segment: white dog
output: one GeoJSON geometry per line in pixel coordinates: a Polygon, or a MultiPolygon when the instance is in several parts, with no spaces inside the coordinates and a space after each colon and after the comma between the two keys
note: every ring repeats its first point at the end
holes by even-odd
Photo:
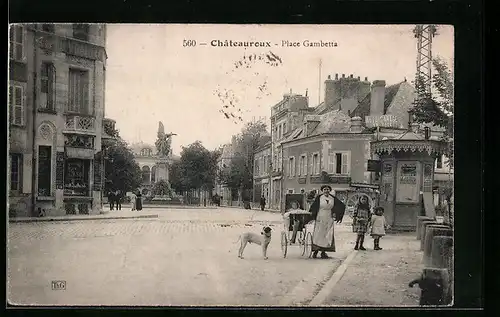
{"type": "Polygon", "coordinates": [[[263,256],[266,261],[268,259],[267,254],[267,249],[269,244],[271,240],[271,228],[266,225],[260,235],[251,232],[247,232],[240,235],[240,236],[236,242],[241,240],[241,244],[238,253],[239,258],[243,259],[243,252],[248,242],[249,243],[254,243],[262,247],[263,256]]]}

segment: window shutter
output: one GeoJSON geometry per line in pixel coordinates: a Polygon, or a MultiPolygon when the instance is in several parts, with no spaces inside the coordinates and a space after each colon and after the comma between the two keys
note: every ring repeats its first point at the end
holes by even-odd
{"type": "Polygon", "coordinates": [[[74,111],[75,99],[75,73],[74,71],[70,69],[69,74],[69,85],[68,98],[67,111],[74,111]]]}
{"type": "Polygon", "coordinates": [[[19,125],[23,125],[24,121],[24,116],[23,105],[24,101],[23,94],[23,88],[20,86],[14,86],[13,89],[13,123],[19,125]]]}
{"type": "Polygon", "coordinates": [[[18,169],[21,174],[22,180],[22,189],[23,193],[30,193],[32,192],[31,185],[32,184],[31,179],[32,176],[30,170],[31,172],[32,164],[32,154],[25,154],[23,155],[22,164],[22,168],[18,169]]]}
{"type": "Polygon", "coordinates": [[[342,174],[349,174],[349,155],[348,153],[342,153],[342,174]]]}
{"type": "Polygon", "coordinates": [[[328,172],[331,173],[335,173],[335,155],[334,153],[330,153],[328,156],[329,160],[328,167],[328,172]]]}
{"type": "Polygon", "coordinates": [[[90,87],[89,82],[89,73],[87,72],[82,72],[81,74],[81,78],[83,82],[82,85],[82,101],[83,113],[88,114],[92,114],[94,113],[93,104],[90,104],[89,100],[90,90],[89,92],[90,87]]]}
{"type": "Polygon", "coordinates": [[[314,154],[312,154],[311,157],[311,162],[309,162],[309,175],[312,175],[314,172],[314,165],[313,167],[314,161],[314,154]]]}
{"type": "Polygon", "coordinates": [[[14,121],[13,117],[14,111],[13,112],[14,106],[14,88],[13,86],[9,86],[9,122],[13,123],[14,121]]]}

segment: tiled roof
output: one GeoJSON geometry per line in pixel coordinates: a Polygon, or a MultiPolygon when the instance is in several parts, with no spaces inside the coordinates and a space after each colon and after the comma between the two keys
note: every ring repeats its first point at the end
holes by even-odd
{"type": "MultiPolygon", "coordinates": [[[[371,93],[368,93],[367,95],[358,105],[351,113],[351,117],[358,116],[364,119],[365,117],[369,115],[370,111],[371,97],[371,93]]],[[[386,113],[394,98],[399,90],[400,87],[403,82],[396,84],[386,87],[385,93],[384,106],[384,114],[386,113]]]]}
{"type": "MultiPolygon", "coordinates": [[[[322,117],[320,124],[308,135],[316,135],[324,133],[344,133],[349,132],[350,122],[350,117],[358,116],[363,119],[370,114],[371,93],[368,93],[360,102],[356,108],[348,115],[342,111],[336,110],[330,110],[333,108],[338,108],[338,104],[342,100],[338,99],[336,102],[329,106],[322,102],[314,108],[313,113],[322,117]]],[[[402,85],[410,85],[404,81],[387,87],[386,86],[384,104],[384,113],[385,115],[391,106],[402,85]]],[[[304,137],[303,132],[303,127],[298,127],[295,131],[294,130],[284,142],[304,137]]],[[[406,99],[414,99],[411,95],[406,99]]],[[[371,130],[366,130],[364,131],[368,132],[371,130]]]]}
{"type": "Polygon", "coordinates": [[[349,132],[350,124],[350,116],[340,110],[336,110],[325,113],[321,116],[321,120],[317,127],[310,133],[307,134],[311,135],[309,136],[322,134],[327,133],[345,133],[349,132]]]}

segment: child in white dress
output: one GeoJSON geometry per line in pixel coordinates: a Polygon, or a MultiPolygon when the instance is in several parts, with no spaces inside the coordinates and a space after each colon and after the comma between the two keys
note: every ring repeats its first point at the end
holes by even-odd
{"type": "Polygon", "coordinates": [[[373,237],[374,241],[374,250],[382,250],[382,249],[379,245],[380,238],[385,235],[385,229],[388,227],[384,215],[384,208],[382,207],[376,207],[375,209],[375,213],[371,218],[370,222],[371,230],[371,236],[373,237]]]}

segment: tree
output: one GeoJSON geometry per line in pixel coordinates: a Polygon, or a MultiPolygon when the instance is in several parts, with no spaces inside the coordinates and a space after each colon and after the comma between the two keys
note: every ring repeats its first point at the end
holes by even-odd
{"type": "Polygon", "coordinates": [[[432,93],[426,91],[426,89],[421,78],[417,78],[415,82],[417,97],[413,107],[410,111],[415,121],[419,123],[430,123],[444,128],[444,133],[443,140],[449,142],[449,145],[446,154],[448,158],[448,163],[451,168],[454,164],[453,145],[453,126],[454,104],[454,80],[453,75],[445,61],[438,57],[432,61],[436,73],[432,77],[432,84],[438,94],[433,95],[432,93]]]}
{"type": "Polygon", "coordinates": [[[169,173],[169,180],[172,188],[175,192],[180,193],[187,191],[187,188],[183,182],[182,171],[181,161],[179,160],[173,162],[170,166],[169,173]]]}
{"type": "MultiPolygon", "coordinates": [[[[445,61],[438,57],[432,60],[433,65],[436,72],[432,77],[432,84],[438,94],[434,95],[426,91],[421,79],[417,78],[415,85],[418,98],[410,112],[413,116],[414,120],[419,123],[430,123],[444,128],[444,133],[443,140],[449,143],[445,154],[448,158],[447,163],[451,169],[454,165],[454,143],[453,134],[454,98],[454,80],[453,75],[445,61]]],[[[452,199],[453,193],[453,188],[452,183],[439,189],[444,196],[448,204],[449,220],[453,225],[452,199]]]]}
{"type": "Polygon", "coordinates": [[[230,159],[229,166],[222,171],[220,177],[221,182],[225,184],[234,191],[248,192],[248,191],[253,189],[254,154],[256,150],[268,140],[270,139],[266,129],[266,123],[260,119],[259,121],[247,123],[243,128],[240,134],[236,135],[236,142],[233,157],[230,159]]]}
{"type": "Polygon", "coordinates": [[[174,172],[179,179],[174,181],[180,183],[175,186],[181,187],[185,190],[207,190],[211,191],[214,187],[217,174],[217,162],[220,152],[216,151],[211,152],[204,147],[200,141],[196,141],[188,146],[182,148],[180,161],[174,172]]]}
{"type": "Polygon", "coordinates": [[[105,167],[105,177],[106,181],[105,186],[105,191],[108,192],[111,190],[121,190],[123,193],[137,189],[140,185],[142,180],[141,177],[141,173],[139,165],[135,161],[133,153],[128,147],[127,143],[118,136],[115,140],[105,145],[106,147],[107,160],[105,167]]]}

